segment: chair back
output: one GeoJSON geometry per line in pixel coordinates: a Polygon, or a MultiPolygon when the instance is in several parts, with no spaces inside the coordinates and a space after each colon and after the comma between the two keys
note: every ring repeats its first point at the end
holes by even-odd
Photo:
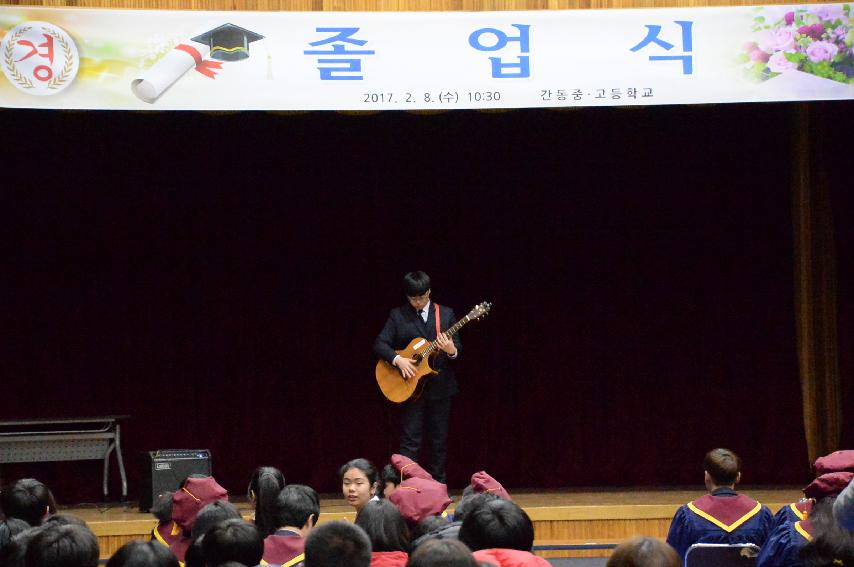
{"type": "Polygon", "coordinates": [[[709,544],[699,543],[691,546],[686,554],[684,567],[755,567],[756,559],[759,552],[759,547],[753,544],[709,544]]]}

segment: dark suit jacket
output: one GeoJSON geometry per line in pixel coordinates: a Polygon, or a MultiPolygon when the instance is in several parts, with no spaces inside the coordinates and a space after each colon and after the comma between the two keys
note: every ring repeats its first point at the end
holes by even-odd
{"type": "MultiPolygon", "coordinates": [[[[396,355],[396,350],[403,350],[414,338],[424,338],[430,341],[436,340],[435,303],[431,301],[428,311],[428,318],[426,324],[408,303],[402,306],[392,309],[384,326],[374,343],[374,355],[391,363],[396,355]]],[[[438,399],[453,396],[459,391],[453,368],[453,363],[444,352],[439,351],[431,365],[439,374],[426,377],[422,396],[432,399],[438,399]]],[[[443,333],[457,322],[454,312],[450,307],[440,305],[440,328],[443,333]]],[[[459,357],[462,351],[458,332],[453,338],[459,357]]]]}

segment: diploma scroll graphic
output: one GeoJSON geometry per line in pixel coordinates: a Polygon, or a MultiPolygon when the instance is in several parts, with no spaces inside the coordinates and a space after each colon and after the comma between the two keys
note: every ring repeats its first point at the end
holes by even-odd
{"type": "Polygon", "coordinates": [[[141,100],[148,103],[153,103],[173,84],[188,71],[193,68],[209,78],[214,78],[215,74],[214,69],[221,69],[221,63],[205,59],[210,51],[210,47],[187,40],[178,45],[150,68],[142,72],[140,76],[131,81],[131,91],[141,100]]]}

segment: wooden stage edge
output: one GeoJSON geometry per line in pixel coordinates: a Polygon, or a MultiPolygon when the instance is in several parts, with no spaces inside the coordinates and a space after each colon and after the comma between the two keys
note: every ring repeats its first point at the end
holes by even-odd
{"type": "MultiPolygon", "coordinates": [[[[672,517],[679,506],[705,494],[701,486],[694,490],[686,489],[576,489],[556,491],[511,490],[512,498],[531,516],[535,529],[535,545],[614,544],[636,535],[644,535],[665,538],[672,517]]],[[[85,520],[98,537],[103,560],[109,557],[123,544],[134,539],[148,539],[156,522],[151,514],[139,512],[135,502],[126,505],[114,504],[107,506],[88,505],[60,507],[60,512],[75,515],[85,520]]],[[[739,488],[742,492],[770,507],[773,512],[803,496],[799,487],[746,487],[739,488]]],[[[336,520],[354,520],[353,510],[336,494],[321,494],[320,523],[336,520]]],[[[575,549],[568,551],[537,551],[540,556],[585,557],[600,557],[609,555],[610,549],[575,549]]],[[[251,515],[251,509],[246,500],[233,501],[247,518],[251,515]]],[[[460,492],[451,491],[455,502],[459,502],[460,492]]]]}

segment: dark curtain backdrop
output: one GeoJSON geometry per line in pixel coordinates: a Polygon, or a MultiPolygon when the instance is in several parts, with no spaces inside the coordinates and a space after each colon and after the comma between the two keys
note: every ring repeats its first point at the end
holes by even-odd
{"type": "Polygon", "coordinates": [[[823,141],[827,150],[825,154],[828,192],[834,221],[835,244],[837,249],[837,306],[840,390],[843,419],[841,425],[840,448],[854,448],[854,422],[852,412],[854,405],[854,260],[854,193],[851,181],[852,165],[850,159],[852,148],[852,107],[850,103],[845,107],[847,116],[836,113],[821,116],[826,120],[840,120],[841,124],[827,125],[823,141]]]}
{"type": "MultiPolygon", "coordinates": [[[[716,445],[733,448],[745,461],[744,482],[801,484],[809,480],[794,333],[791,187],[795,106],[758,104],[563,111],[457,112],[435,115],[127,113],[2,111],[4,180],[1,367],[3,419],[130,413],[123,444],[134,496],[141,451],[163,448],[211,448],[216,476],[233,493],[243,493],[252,468],[265,463],[282,468],[288,480],[334,492],[338,465],[360,455],[382,462],[395,447],[394,417],[375,386],[371,345],[391,307],[403,301],[399,280],[407,270],[423,269],[433,277],[434,298],[464,313],[480,300],[494,301],[492,314],[462,330],[461,390],[452,415],[449,478],[452,489],[464,486],[473,472],[484,468],[510,487],[553,488],[624,485],[701,485],[701,456],[716,445]]],[[[840,270],[841,369],[851,395],[852,288],[850,215],[851,105],[824,102],[827,131],[810,135],[835,137],[827,161],[846,210],[838,211],[840,270]]],[[[98,498],[100,468],[94,463],[0,466],[4,479],[35,473],[52,483],[65,503],[98,498]]]]}

